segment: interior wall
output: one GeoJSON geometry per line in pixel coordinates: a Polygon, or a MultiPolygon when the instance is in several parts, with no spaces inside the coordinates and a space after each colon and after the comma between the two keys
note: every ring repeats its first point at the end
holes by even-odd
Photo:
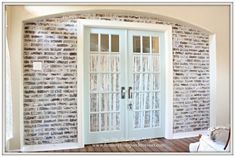
{"type": "MultiPolygon", "coordinates": [[[[108,11],[103,13],[95,11],[94,12],[74,14],[64,16],[48,17],[37,20],[32,20],[24,24],[24,96],[24,140],[25,145],[74,142],[76,139],[76,126],[77,122],[76,115],[76,86],[77,79],[76,70],[76,47],[81,43],[77,43],[77,37],[81,36],[77,33],[78,19],[92,19],[103,20],[122,21],[157,24],[172,25],[172,31],[173,72],[173,133],[188,132],[208,129],[210,121],[210,93],[209,40],[209,35],[207,31],[199,30],[195,27],[191,26],[187,26],[178,21],[173,21],[156,16],[139,15],[135,12],[112,12],[108,11]],[[32,68],[34,62],[42,62],[42,70],[36,71],[32,68]],[[54,126],[59,127],[54,130],[54,126]]],[[[143,82],[147,81],[147,79],[142,78],[143,82]]],[[[146,100],[146,97],[140,98],[146,100]]],[[[156,100],[159,98],[155,95],[156,100]]],[[[77,66],[81,66],[78,62],[77,66]]],[[[137,80],[134,81],[138,84],[137,80]]]]}
{"type": "Polygon", "coordinates": [[[216,121],[217,125],[225,125],[229,124],[229,6],[68,6],[64,7],[60,6],[48,6],[43,8],[43,9],[38,6],[9,6],[7,10],[11,16],[8,18],[9,22],[8,27],[10,31],[8,33],[9,45],[11,61],[12,73],[13,102],[14,122],[14,138],[12,143],[11,148],[14,149],[20,148],[20,138],[19,134],[20,132],[19,128],[20,128],[19,110],[20,106],[23,106],[22,102],[22,88],[23,90],[22,81],[22,54],[21,50],[22,36],[22,22],[28,19],[42,16],[52,14],[72,11],[76,11],[94,9],[116,9],[142,11],[144,12],[158,14],[175,18],[190,23],[194,24],[198,26],[206,29],[216,34],[217,39],[216,43],[217,55],[217,94],[220,97],[217,97],[216,104],[217,111],[216,116],[216,121]]]}

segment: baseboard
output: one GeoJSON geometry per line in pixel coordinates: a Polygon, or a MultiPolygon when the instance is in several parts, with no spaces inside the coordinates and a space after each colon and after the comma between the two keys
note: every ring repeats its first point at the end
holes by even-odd
{"type": "Polygon", "coordinates": [[[51,144],[35,145],[29,145],[25,146],[27,145],[23,146],[24,147],[20,150],[23,152],[27,152],[42,151],[58,150],[65,149],[74,149],[84,147],[82,146],[78,143],[64,143],[62,144],[51,144]]]}
{"type": "Polygon", "coordinates": [[[185,138],[198,136],[200,134],[204,135],[207,134],[208,130],[202,130],[198,131],[188,132],[178,133],[174,133],[173,135],[173,139],[185,138]]]}

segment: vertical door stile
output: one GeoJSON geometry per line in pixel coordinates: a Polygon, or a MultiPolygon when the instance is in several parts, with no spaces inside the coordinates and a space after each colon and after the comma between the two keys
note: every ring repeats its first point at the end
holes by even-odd
{"type": "MultiPolygon", "coordinates": [[[[113,90],[112,92],[111,87],[112,85],[110,84],[109,88],[108,92],[109,90],[108,94],[109,92],[109,108],[108,106],[109,110],[109,130],[113,130],[111,129],[112,127],[113,122],[112,124],[111,121],[113,114],[113,110],[111,109],[111,105],[112,101],[111,101],[112,99],[111,98],[113,94],[113,90]]],[[[111,63],[110,59],[109,59],[109,76],[108,74],[109,78],[109,82],[111,82],[111,78],[112,74],[111,75],[110,73],[112,73],[111,66],[112,63],[111,63]]],[[[111,53],[110,55],[111,51],[111,46],[112,48],[111,41],[111,36],[109,33],[109,56],[110,57],[108,58],[111,58],[111,53]]]]}
{"type": "MultiPolygon", "coordinates": [[[[159,100],[160,104],[165,104],[165,94],[163,90],[164,89],[165,81],[165,74],[166,72],[163,65],[165,64],[164,59],[165,59],[164,55],[165,57],[164,50],[165,52],[164,48],[164,44],[162,43],[163,41],[163,37],[161,38],[159,38],[159,72],[161,75],[160,79],[159,77],[160,84],[159,91],[159,95],[162,95],[159,98],[159,100]]],[[[165,118],[165,114],[162,113],[165,113],[165,107],[162,105],[159,105],[159,117],[163,119],[164,119],[165,118]]],[[[161,121],[159,121],[159,126],[160,126],[164,125],[160,123],[163,123],[163,120],[161,121]]]]}
{"type": "Polygon", "coordinates": [[[97,89],[98,89],[97,91],[99,103],[98,106],[99,109],[98,114],[98,121],[99,127],[98,131],[101,131],[101,113],[100,115],[101,109],[101,100],[102,96],[101,98],[101,93],[99,92],[101,88],[101,74],[100,76],[101,68],[100,64],[101,62],[101,54],[100,56],[101,50],[101,45],[100,47],[101,43],[101,36],[102,35],[98,34],[98,53],[97,51],[98,55],[98,61],[97,70],[98,68],[97,73],[97,80],[98,78],[97,83],[97,89]]]}
{"type": "MultiPolygon", "coordinates": [[[[128,37],[128,32],[129,31],[125,30],[125,38],[124,51],[125,49],[124,58],[124,63],[126,67],[127,65],[132,63],[131,61],[130,63],[130,58],[131,58],[133,57],[129,57],[129,54],[131,53],[128,53],[130,48],[128,37]],[[129,58],[129,63],[128,61],[129,58]]],[[[130,69],[126,69],[124,73],[125,73],[125,75],[124,80],[128,80],[124,82],[126,83],[124,84],[126,89],[129,87],[127,86],[133,86],[130,83],[130,79],[129,81],[128,76],[130,73],[130,69]]],[[[128,106],[129,100],[127,99],[125,99],[124,110],[124,116],[123,116],[125,120],[129,122],[128,120],[129,118],[129,113],[127,109],[127,104],[128,106]]],[[[125,139],[128,139],[129,135],[129,132],[128,123],[125,123],[125,125],[124,129],[126,130],[125,133],[125,139]]]]}
{"type": "MultiPolygon", "coordinates": [[[[154,126],[152,124],[152,118],[153,116],[151,108],[152,109],[153,109],[152,100],[152,96],[153,92],[151,91],[153,91],[152,86],[152,78],[153,66],[150,66],[150,72],[152,73],[149,73],[150,79],[150,86],[149,91],[150,89],[149,95],[150,93],[149,98],[150,103],[149,101],[150,105],[149,107],[150,111],[150,127],[154,126]]],[[[152,35],[150,35],[150,57],[151,55],[150,60],[150,65],[153,65],[152,58],[153,58],[152,45],[152,35]]]]}
{"type": "MultiPolygon", "coordinates": [[[[112,104],[111,99],[112,92],[111,89],[111,84],[108,89],[108,97],[109,101],[107,102],[109,102],[108,106],[108,110],[109,112],[107,113],[109,118],[107,119],[109,120],[108,125],[108,131],[112,129],[110,129],[111,127],[111,117],[112,113],[111,108],[111,102],[112,104]]],[[[111,41],[111,36],[109,33],[109,42],[108,40],[109,44],[109,52],[108,50],[109,54],[108,53],[109,57],[109,61],[108,65],[109,63],[108,68],[109,69],[108,72],[109,72],[108,77],[108,82],[111,82],[111,74],[109,73],[112,73],[111,68],[111,60],[110,62],[111,58],[111,53],[110,55],[111,51],[111,46],[112,48],[111,41]]]]}
{"type": "Polygon", "coordinates": [[[141,69],[139,77],[140,75],[140,95],[141,93],[140,102],[140,112],[141,110],[140,115],[140,127],[143,128],[144,124],[143,125],[144,121],[144,117],[145,115],[143,111],[144,107],[144,89],[143,91],[144,85],[144,81],[143,66],[143,37],[141,34],[140,39],[140,55],[141,69]]]}

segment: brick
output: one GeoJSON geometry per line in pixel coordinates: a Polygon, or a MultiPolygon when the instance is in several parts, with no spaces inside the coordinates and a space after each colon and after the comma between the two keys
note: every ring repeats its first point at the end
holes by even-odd
{"type": "Polygon", "coordinates": [[[24,117],[24,127],[25,131],[24,142],[25,145],[45,144],[55,144],[62,143],[77,142],[77,92],[76,94],[77,77],[77,19],[89,19],[90,17],[94,19],[111,20],[134,22],[141,22],[172,25],[173,30],[172,34],[173,48],[173,66],[174,72],[173,89],[173,106],[174,114],[173,129],[174,133],[198,130],[203,130],[209,126],[209,107],[210,103],[209,96],[209,42],[209,34],[196,29],[173,21],[162,19],[159,17],[148,17],[133,15],[122,15],[118,13],[102,13],[92,14],[86,13],[86,14],[59,16],[24,23],[24,117]],[[35,61],[43,61],[43,71],[32,71],[32,63],[35,61]]]}

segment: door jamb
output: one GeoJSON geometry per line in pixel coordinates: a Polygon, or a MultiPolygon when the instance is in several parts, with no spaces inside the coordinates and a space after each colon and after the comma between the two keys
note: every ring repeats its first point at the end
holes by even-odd
{"type": "Polygon", "coordinates": [[[166,103],[165,110],[165,138],[170,139],[173,137],[173,75],[172,52],[172,26],[169,25],[140,23],[132,22],[109,21],[100,20],[96,20],[78,19],[78,29],[77,60],[77,76],[78,80],[77,85],[77,117],[78,143],[79,147],[84,147],[84,111],[84,78],[79,76],[84,76],[84,43],[85,45],[84,38],[84,33],[85,27],[105,28],[128,29],[140,30],[153,31],[159,31],[164,32],[165,40],[165,49],[167,53],[165,55],[165,69],[168,73],[165,73],[166,82],[165,95],[165,105],[166,103]]]}

